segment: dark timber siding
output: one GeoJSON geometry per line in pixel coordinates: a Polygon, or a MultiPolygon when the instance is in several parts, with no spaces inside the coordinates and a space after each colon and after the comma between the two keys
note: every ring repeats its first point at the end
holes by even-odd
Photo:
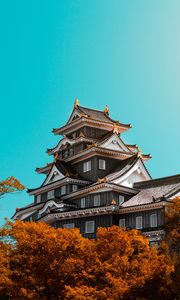
{"type": "Polygon", "coordinates": [[[107,131],[100,129],[90,127],[86,126],[82,128],[82,132],[83,132],[85,136],[92,138],[99,139],[106,135],[107,133],[107,131]]]}
{"type": "Polygon", "coordinates": [[[86,217],[78,219],[72,219],[60,221],[57,221],[53,224],[52,225],[57,228],[63,228],[64,223],[65,224],[74,223],[75,227],[80,229],[81,234],[84,236],[89,238],[94,237],[98,227],[108,227],[112,226],[112,215],[101,215],[103,216],[98,216],[86,217]],[[95,223],[95,230],[94,234],[86,234],[85,231],[85,222],[89,221],[93,221],[94,219],[95,223]]]}
{"type": "Polygon", "coordinates": [[[100,206],[105,206],[111,204],[111,203],[113,199],[117,201],[118,204],[118,200],[120,194],[121,195],[125,196],[125,201],[129,199],[129,196],[122,194],[124,193],[119,193],[112,191],[108,191],[110,192],[106,192],[96,193],[88,195],[85,197],[82,196],[82,197],[78,199],[70,199],[74,202],[73,203],[77,204],[77,207],[80,208],[81,206],[81,198],[86,198],[85,199],[86,208],[90,208],[94,207],[94,196],[96,195],[100,195],[100,206]]]}
{"type": "Polygon", "coordinates": [[[118,215],[114,215],[113,218],[113,224],[115,225],[119,225],[119,219],[121,219],[125,218],[126,226],[128,228],[136,228],[136,217],[138,216],[142,216],[142,220],[143,226],[142,230],[145,229],[145,230],[150,229],[148,230],[158,229],[156,228],[158,227],[162,227],[164,223],[164,213],[162,209],[153,209],[155,210],[150,210],[139,212],[135,212],[127,214],[118,215]],[[150,215],[154,213],[157,213],[157,223],[157,227],[152,227],[150,227],[150,215]]]}
{"type": "MultiPolygon", "coordinates": [[[[60,198],[61,196],[61,187],[54,189],[55,191],[54,196],[55,194],[55,198],[60,198]]],[[[66,194],[68,194],[72,192],[72,188],[73,184],[67,184],[66,185],[66,194]]],[[[49,200],[51,199],[47,199],[47,192],[43,193],[41,195],[41,202],[47,202],[45,201],[49,200]]],[[[78,190],[84,187],[85,186],[75,184],[73,185],[77,185],[78,186],[78,190]]],[[[37,196],[35,196],[35,203],[37,203],[37,196]]]]}
{"type": "Polygon", "coordinates": [[[85,160],[74,165],[73,166],[74,170],[84,178],[88,180],[97,181],[98,178],[102,178],[104,177],[112,171],[112,169],[114,169],[117,163],[117,160],[108,158],[106,157],[100,157],[96,156],[92,158],[85,160]],[[83,172],[83,163],[90,160],[91,160],[91,170],[87,172],[83,172]],[[104,159],[106,162],[106,169],[104,170],[100,170],[99,167],[99,159],[104,159]]]}

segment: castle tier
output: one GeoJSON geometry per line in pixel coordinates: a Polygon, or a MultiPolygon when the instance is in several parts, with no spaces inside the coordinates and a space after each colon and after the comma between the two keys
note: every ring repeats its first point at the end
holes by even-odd
{"type": "Polygon", "coordinates": [[[55,227],[72,228],[76,227],[80,228],[82,235],[89,238],[95,238],[97,227],[108,227],[114,225],[118,225],[122,227],[140,229],[149,239],[151,243],[158,243],[164,237],[164,208],[168,200],[177,195],[180,191],[180,175],[152,180],[150,175],[145,166],[145,162],[152,157],[150,155],[142,154],[140,149],[135,145],[127,145],[122,139],[121,134],[131,128],[131,124],[124,124],[110,118],[107,106],[104,111],[100,111],[80,106],[76,99],[73,110],[67,123],[62,127],[53,130],[54,134],[59,135],[63,135],[58,144],[52,149],[48,149],[47,153],[53,157],[53,162],[43,167],[36,169],[37,173],[42,173],[46,175],[45,179],[40,187],[33,189],[28,189],[28,193],[34,196],[34,201],[32,204],[17,210],[13,217],[14,220],[19,219],[26,221],[44,221],[55,227]]]}

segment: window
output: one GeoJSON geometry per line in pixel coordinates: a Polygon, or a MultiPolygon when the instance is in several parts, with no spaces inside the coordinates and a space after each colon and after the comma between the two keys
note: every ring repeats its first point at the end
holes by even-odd
{"type": "Polygon", "coordinates": [[[64,153],[64,158],[67,158],[68,156],[68,151],[67,149],[64,153]]]}
{"type": "Polygon", "coordinates": [[[74,224],[75,223],[66,223],[68,224],[64,224],[63,227],[64,228],[71,229],[75,227],[74,224]]]}
{"type": "Polygon", "coordinates": [[[40,203],[41,201],[41,195],[37,195],[36,198],[36,203],[40,203]]]}
{"type": "Polygon", "coordinates": [[[102,159],[99,159],[99,169],[104,170],[106,169],[106,161],[102,159]]]}
{"type": "Polygon", "coordinates": [[[100,206],[100,195],[95,195],[94,198],[94,206],[100,206]]]}
{"type": "Polygon", "coordinates": [[[95,227],[95,222],[93,221],[88,221],[86,222],[85,223],[85,233],[94,233],[95,227]]]}
{"type": "Polygon", "coordinates": [[[119,219],[119,226],[125,228],[126,227],[125,224],[125,218],[121,219],[119,219]]]}
{"type": "Polygon", "coordinates": [[[91,161],[86,161],[88,162],[84,162],[83,165],[83,172],[87,172],[91,170],[91,161]]]}
{"type": "Polygon", "coordinates": [[[81,208],[85,208],[85,198],[81,198],[81,208]]]}
{"type": "Polygon", "coordinates": [[[61,195],[67,194],[66,193],[66,186],[62,186],[61,189],[61,195]]]}
{"type": "Polygon", "coordinates": [[[120,195],[119,194],[118,205],[122,205],[124,202],[124,196],[120,195]]]}
{"type": "Polygon", "coordinates": [[[72,146],[69,150],[69,154],[70,156],[74,154],[74,151],[72,146]]]}
{"type": "Polygon", "coordinates": [[[157,249],[159,245],[159,242],[157,241],[150,241],[149,243],[150,247],[155,246],[157,249]]]}
{"type": "Polygon", "coordinates": [[[50,199],[54,198],[54,190],[50,190],[52,191],[48,191],[47,195],[47,199],[50,199]]]}
{"type": "Polygon", "coordinates": [[[151,214],[150,217],[150,227],[157,227],[157,214],[155,213],[153,214],[151,214]]]}
{"type": "Polygon", "coordinates": [[[78,186],[76,185],[72,185],[72,192],[74,192],[78,190],[78,186]]]}
{"type": "Polygon", "coordinates": [[[137,216],[136,219],[136,229],[142,229],[142,216],[137,216]]]}

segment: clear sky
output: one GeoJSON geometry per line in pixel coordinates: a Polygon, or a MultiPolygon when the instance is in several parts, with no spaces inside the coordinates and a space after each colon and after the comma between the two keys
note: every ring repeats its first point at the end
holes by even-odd
{"type": "MultiPolygon", "coordinates": [[[[159,177],[178,174],[180,169],[179,159],[180,145],[179,130],[180,86],[180,1],[172,0],[127,1],[115,0],[50,0],[33,0],[29,1],[19,0],[0,1],[0,88],[1,110],[0,180],[12,175],[16,177],[27,187],[34,188],[40,185],[44,177],[35,173],[35,168],[42,166],[51,161],[45,151],[58,143],[58,137],[53,135],[51,131],[53,127],[57,127],[64,124],[72,110],[75,97],[79,99],[81,105],[99,109],[103,109],[107,103],[110,109],[110,114],[113,118],[125,123],[132,123],[133,128],[123,135],[124,141],[128,143],[136,143],[141,147],[144,153],[151,153],[152,159],[147,166],[153,177],[159,177]]],[[[17,207],[21,207],[31,202],[32,198],[25,192],[6,196],[0,200],[0,224],[5,216],[11,217],[17,207]]]]}

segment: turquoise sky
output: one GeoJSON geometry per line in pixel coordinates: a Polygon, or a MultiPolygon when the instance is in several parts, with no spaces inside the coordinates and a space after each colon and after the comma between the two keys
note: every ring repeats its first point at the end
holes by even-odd
{"type": "MultiPolygon", "coordinates": [[[[111,117],[125,123],[132,123],[133,128],[123,135],[125,142],[130,143],[137,143],[142,149],[144,153],[151,153],[153,158],[147,165],[153,177],[161,177],[179,173],[179,159],[180,145],[179,130],[180,86],[180,1],[170,0],[129,1],[113,0],[85,0],[79,1],[61,0],[34,0],[28,1],[10,0],[0,2],[0,62],[1,136],[0,155],[1,159],[0,174],[1,179],[13,175],[29,188],[33,188],[40,185],[44,177],[36,174],[34,170],[50,161],[50,157],[45,153],[46,149],[55,146],[59,138],[51,133],[52,128],[64,124],[71,112],[75,97],[79,98],[80,104],[86,106],[103,110],[106,104],[109,105],[111,117]]],[[[0,223],[4,217],[11,217],[16,207],[21,207],[31,202],[32,198],[24,192],[6,196],[0,200],[0,223]]]]}

